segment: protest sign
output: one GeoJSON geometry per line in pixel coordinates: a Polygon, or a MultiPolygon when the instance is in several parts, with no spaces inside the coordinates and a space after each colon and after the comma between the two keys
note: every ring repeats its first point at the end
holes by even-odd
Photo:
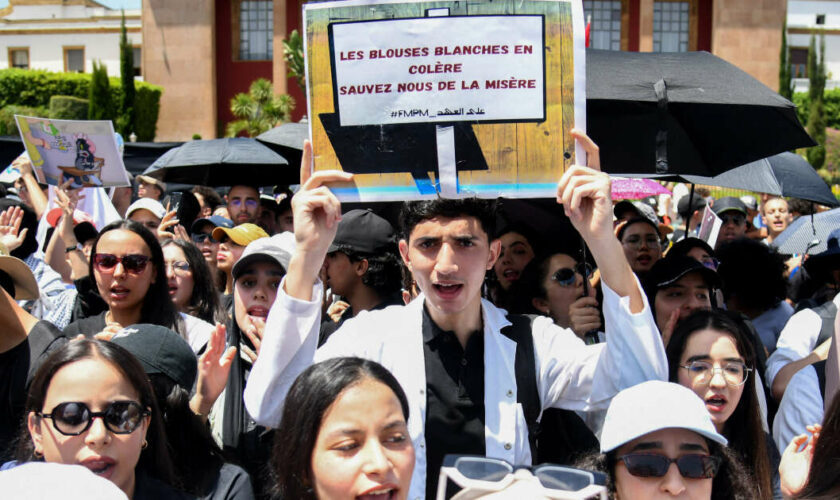
{"type": "Polygon", "coordinates": [[[71,188],[114,186],[128,186],[129,182],[116,139],[111,121],[88,121],[58,120],[14,115],[25,147],[39,182],[58,186],[71,179],[71,188]]]}
{"type": "Polygon", "coordinates": [[[568,132],[575,126],[585,128],[584,61],[581,5],[570,0],[524,1],[508,4],[496,2],[432,2],[347,0],[304,5],[307,94],[316,170],[337,169],[355,173],[354,182],[330,186],[341,200],[362,201],[419,199],[439,196],[522,197],[554,196],[557,179],[575,159],[575,145],[568,132]]]}
{"type": "Polygon", "coordinates": [[[715,213],[709,205],[706,205],[703,215],[702,221],[699,230],[698,237],[706,242],[713,248],[715,247],[721,226],[722,226],[722,221],[715,213]]]}

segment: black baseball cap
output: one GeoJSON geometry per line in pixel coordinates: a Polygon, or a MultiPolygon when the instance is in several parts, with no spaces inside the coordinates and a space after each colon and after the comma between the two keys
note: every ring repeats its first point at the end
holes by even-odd
{"type": "Polygon", "coordinates": [[[689,200],[690,196],[688,195],[681,197],[677,205],[677,213],[684,218],[692,215],[695,211],[702,210],[706,207],[707,203],[705,199],[697,194],[691,197],[691,205],[689,205],[689,200]]]}
{"type": "Polygon", "coordinates": [[[716,201],[712,207],[714,212],[719,215],[724,212],[731,211],[736,211],[741,213],[746,216],[747,212],[745,204],[738,198],[734,197],[725,197],[716,201]]]}
{"type": "Polygon", "coordinates": [[[696,272],[700,273],[705,283],[711,288],[720,288],[720,280],[717,272],[705,266],[695,259],[687,256],[670,256],[661,259],[655,263],[645,278],[644,283],[644,288],[650,303],[653,303],[653,298],[660,289],[670,286],[689,273],[696,272]]]}
{"type": "Polygon", "coordinates": [[[328,253],[339,251],[344,247],[365,254],[376,254],[394,251],[394,230],[392,224],[369,209],[358,209],[350,211],[343,215],[333,242],[328,249],[328,253]]]}
{"type": "Polygon", "coordinates": [[[138,359],[147,374],[164,374],[183,388],[191,391],[197,377],[197,358],[188,343],[175,332],[162,326],[150,324],[136,324],[124,328],[114,335],[111,341],[127,350],[138,359]]]}

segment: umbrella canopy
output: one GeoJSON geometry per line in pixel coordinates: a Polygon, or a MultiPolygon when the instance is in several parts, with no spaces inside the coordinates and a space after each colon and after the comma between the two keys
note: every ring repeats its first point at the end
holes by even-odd
{"type": "Polygon", "coordinates": [[[661,173],[714,176],[732,168],[789,150],[816,145],[798,121],[794,105],[738,68],[717,57],[705,52],[667,53],[641,53],[587,49],[587,134],[599,145],[602,169],[610,173],[661,173]]]}
{"type": "Polygon", "coordinates": [[[613,200],[630,199],[640,199],[661,194],[672,194],[670,191],[654,180],[643,178],[616,177],[612,179],[611,195],[613,200]]]}
{"type": "Polygon", "coordinates": [[[265,144],[288,160],[290,165],[296,166],[300,164],[304,139],[309,139],[309,125],[306,119],[296,122],[285,123],[277,127],[275,127],[259,135],[256,139],[265,144]]]}
{"type": "Polygon", "coordinates": [[[814,254],[826,251],[828,235],[840,226],[840,207],[831,210],[815,214],[811,216],[801,216],[792,223],[770,244],[775,247],[783,254],[814,254]]]}
{"type": "Polygon", "coordinates": [[[292,184],[299,181],[299,170],[297,166],[291,167],[284,157],[252,138],[226,138],[220,139],[191,141],[170,150],[155,161],[144,173],[168,182],[176,182],[214,186],[227,186],[244,183],[257,186],[265,186],[281,184],[292,184]]]}
{"type": "Polygon", "coordinates": [[[713,177],[707,177],[687,175],[681,176],[687,181],[694,184],[709,185],[741,189],[782,196],[799,198],[832,207],[840,206],[838,201],[827,184],[804,158],[791,152],[785,152],[747,164],[713,177]]]}

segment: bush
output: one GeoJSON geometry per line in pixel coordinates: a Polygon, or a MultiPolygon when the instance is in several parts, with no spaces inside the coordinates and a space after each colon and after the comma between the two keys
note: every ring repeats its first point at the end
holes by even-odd
{"type": "Polygon", "coordinates": [[[55,119],[78,120],[86,120],[88,117],[89,100],[70,96],[60,96],[56,95],[51,97],[49,103],[49,117],[55,119]]]}
{"type": "MultiPolygon", "coordinates": [[[[89,95],[91,75],[79,73],[54,73],[43,70],[28,70],[12,68],[0,70],[0,109],[10,105],[25,106],[32,108],[41,108],[40,116],[46,117],[50,99],[54,95],[70,96],[87,99],[89,95]]],[[[140,141],[154,141],[162,87],[135,80],[136,93],[135,104],[135,133],[140,141]]],[[[108,80],[112,102],[120,102],[122,95],[120,79],[112,76],[108,80]]],[[[117,120],[113,114],[105,119],[117,120]]],[[[17,134],[16,127],[12,133],[17,134]]]]}
{"type": "MultiPolygon", "coordinates": [[[[825,114],[826,125],[831,128],[840,129],[840,88],[834,88],[836,89],[826,90],[823,95],[823,103],[825,114]]],[[[797,114],[800,121],[803,125],[807,123],[807,119],[810,112],[810,101],[806,92],[800,92],[793,95],[793,101],[797,108],[797,114]]]]}
{"type": "Polygon", "coordinates": [[[44,107],[34,107],[13,105],[9,105],[0,109],[0,135],[13,135],[18,136],[19,132],[13,115],[19,115],[35,117],[48,117],[48,110],[44,107]]]}
{"type": "Polygon", "coordinates": [[[90,87],[89,88],[89,106],[88,117],[92,120],[114,120],[115,116],[115,111],[111,94],[107,69],[103,63],[94,61],[90,87]]]}

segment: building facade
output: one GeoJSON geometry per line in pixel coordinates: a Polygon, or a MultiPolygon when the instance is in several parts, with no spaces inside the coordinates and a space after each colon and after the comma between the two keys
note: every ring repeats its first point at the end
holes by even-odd
{"type": "MultiPolygon", "coordinates": [[[[120,76],[120,55],[121,11],[108,8],[92,0],[10,0],[8,6],[0,10],[0,69],[13,67],[31,69],[42,69],[58,72],[91,72],[94,60],[104,63],[110,76],[120,76]]],[[[140,22],[141,10],[125,11],[128,38],[134,48],[135,76],[142,77],[142,36],[140,22]]]]}
{"type": "Polygon", "coordinates": [[[787,40],[794,87],[796,92],[806,92],[808,87],[807,61],[811,35],[813,33],[817,35],[817,47],[819,47],[819,36],[823,34],[825,41],[825,63],[827,76],[826,89],[836,88],[840,83],[840,1],[814,0],[807,1],[789,0],[787,16],[787,40]]]}

